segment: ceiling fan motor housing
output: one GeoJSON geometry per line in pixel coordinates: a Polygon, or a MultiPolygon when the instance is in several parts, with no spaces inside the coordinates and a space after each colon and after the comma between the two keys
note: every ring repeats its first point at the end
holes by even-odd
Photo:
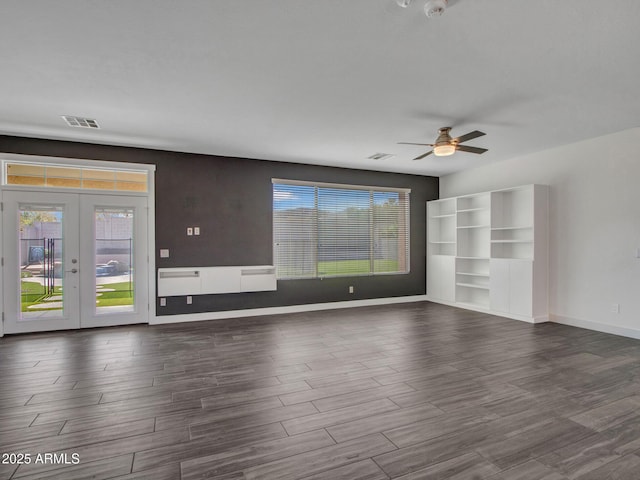
{"type": "Polygon", "coordinates": [[[430,18],[442,15],[448,4],[448,0],[429,0],[425,5],[424,10],[427,17],[430,18]]]}
{"type": "Polygon", "coordinates": [[[443,145],[447,145],[452,143],[452,139],[449,133],[451,129],[451,127],[446,127],[439,129],[439,135],[434,145],[436,146],[443,145]]]}

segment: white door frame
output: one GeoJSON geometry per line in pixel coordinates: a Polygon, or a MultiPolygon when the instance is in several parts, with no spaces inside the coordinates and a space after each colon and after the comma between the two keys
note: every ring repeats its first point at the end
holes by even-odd
{"type": "Polygon", "coordinates": [[[144,272],[148,267],[147,260],[149,255],[146,237],[148,232],[147,205],[147,197],[137,196],[97,195],[92,193],[80,197],[79,211],[81,244],[79,250],[80,267],[78,272],[81,286],[80,307],[81,319],[80,328],[141,323],[149,323],[149,289],[147,283],[148,277],[139,282],[137,272],[144,272]],[[133,264],[129,266],[133,269],[134,311],[100,313],[96,308],[96,295],[93,291],[88,295],[83,292],[82,286],[88,285],[97,286],[95,211],[95,207],[126,207],[133,208],[133,264]]]}
{"type": "Polygon", "coordinates": [[[3,255],[4,261],[3,272],[10,276],[4,284],[9,291],[4,293],[3,309],[5,322],[4,328],[10,333],[19,333],[21,327],[27,327],[31,332],[80,328],[80,282],[77,265],[80,245],[79,224],[79,196],[74,193],[19,191],[5,191],[3,195],[3,224],[6,220],[6,238],[3,238],[3,255]],[[21,291],[22,284],[19,251],[19,207],[26,204],[42,206],[43,205],[60,207],[62,215],[61,252],[65,262],[55,269],[60,273],[54,275],[55,285],[64,287],[61,297],[62,309],[42,312],[34,311],[30,313],[36,317],[21,320],[21,291]],[[72,254],[76,262],[72,264],[72,254]],[[77,273],[72,273],[72,267],[77,273]]]}
{"type": "MultiPolygon", "coordinates": [[[[133,163],[64,158],[33,155],[11,154],[0,153],[0,162],[2,169],[2,180],[0,184],[0,201],[2,201],[3,192],[14,190],[21,191],[70,193],[123,196],[147,196],[147,242],[148,264],[148,298],[149,322],[151,323],[156,316],[155,241],[155,185],[154,176],[156,167],[153,165],[133,163]],[[51,165],[118,169],[133,171],[145,171],[148,176],[147,192],[126,192],[82,189],[7,185],[5,175],[5,162],[22,162],[51,165]]],[[[0,296],[2,300],[2,312],[4,312],[5,301],[4,296],[3,271],[0,275],[0,296]]],[[[4,336],[4,322],[0,320],[0,337],[4,336]]],[[[4,245],[0,245],[0,252],[3,258],[5,257],[4,245]]],[[[3,239],[2,223],[0,220],[0,239],[3,239]]]]}

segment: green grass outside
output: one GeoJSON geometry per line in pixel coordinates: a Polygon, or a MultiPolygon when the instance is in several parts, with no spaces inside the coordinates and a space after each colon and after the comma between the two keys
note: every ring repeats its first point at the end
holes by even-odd
{"type": "Polygon", "coordinates": [[[98,307],[111,306],[116,306],[133,305],[134,298],[133,297],[133,291],[129,290],[135,285],[133,283],[125,282],[116,283],[104,284],[102,287],[115,290],[111,292],[100,292],[101,294],[97,299],[98,303],[97,304],[98,307]]]}
{"type": "MultiPolygon", "coordinates": [[[[354,260],[328,261],[318,262],[318,277],[329,276],[337,276],[364,275],[373,273],[390,273],[398,271],[398,262],[393,260],[374,260],[374,272],[370,271],[370,260],[354,260]]],[[[294,269],[288,272],[281,268],[278,273],[282,277],[300,277],[301,275],[294,269]]]]}
{"type": "MultiPolygon", "coordinates": [[[[112,289],[115,291],[101,292],[100,296],[95,298],[98,300],[97,306],[114,306],[133,305],[133,292],[129,291],[130,286],[129,282],[118,282],[120,283],[105,284],[103,288],[112,289]]],[[[37,282],[23,281],[21,283],[21,311],[24,312],[36,310],[27,308],[33,305],[46,303],[45,288],[37,282]]],[[[56,286],[52,295],[62,295],[62,288],[56,286]]],[[[61,310],[61,307],[54,306],[50,308],[39,308],[38,311],[43,310],[61,310]]]]}
{"type": "MultiPolygon", "coordinates": [[[[45,290],[43,286],[36,282],[24,281],[21,281],[21,311],[24,312],[30,311],[27,307],[37,304],[44,303],[45,295],[45,290]]],[[[54,291],[52,295],[60,295],[61,291],[60,287],[54,287],[54,291]]],[[[47,310],[59,310],[59,307],[57,307],[44,309],[47,310]]]]}
{"type": "Polygon", "coordinates": [[[397,271],[397,261],[389,260],[374,260],[374,272],[371,272],[371,265],[369,260],[353,260],[331,261],[318,262],[318,276],[341,275],[346,275],[353,274],[355,275],[373,273],[384,273],[397,271]]]}

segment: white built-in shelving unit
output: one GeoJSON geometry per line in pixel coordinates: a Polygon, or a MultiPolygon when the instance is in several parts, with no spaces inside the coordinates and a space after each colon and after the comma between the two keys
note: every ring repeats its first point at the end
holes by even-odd
{"type": "Polygon", "coordinates": [[[427,295],[430,300],[533,322],[546,321],[548,316],[548,274],[547,223],[548,197],[547,187],[542,185],[527,185],[519,187],[437,200],[428,203],[427,295]]]}
{"type": "Polygon", "coordinates": [[[461,305],[476,306],[486,309],[489,305],[489,264],[490,246],[489,242],[490,234],[490,196],[487,192],[479,194],[463,196],[456,199],[456,220],[458,240],[456,251],[455,272],[455,301],[461,305]]]}
{"type": "Polygon", "coordinates": [[[445,199],[428,202],[427,207],[427,236],[428,240],[427,251],[428,257],[432,259],[434,267],[431,271],[427,270],[428,274],[427,282],[432,284],[434,292],[438,297],[450,302],[455,300],[455,291],[454,287],[455,279],[454,267],[456,254],[457,236],[456,220],[457,216],[456,207],[456,199],[445,199]],[[444,274],[444,278],[439,276],[444,274]]]}

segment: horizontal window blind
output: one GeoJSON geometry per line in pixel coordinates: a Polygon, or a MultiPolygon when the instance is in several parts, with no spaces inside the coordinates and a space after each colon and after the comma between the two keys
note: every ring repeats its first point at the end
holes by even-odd
{"type": "Polygon", "coordinates": [[[409,272],[409,202],[410,190],[303,182],[273,179],[273,209],[274,261],[278,278],[283,279],[404,273],[409,272]]]}
{"type": "Polygon", "coordinates": [[[129,192],[148,192],[148,172],[105,168],[101,169],[81,166],[12,162],[4,162],[3,183],[6,185],[19,186],[61,188],[70,188],[92,190],[103,190],[129,192]]]}

